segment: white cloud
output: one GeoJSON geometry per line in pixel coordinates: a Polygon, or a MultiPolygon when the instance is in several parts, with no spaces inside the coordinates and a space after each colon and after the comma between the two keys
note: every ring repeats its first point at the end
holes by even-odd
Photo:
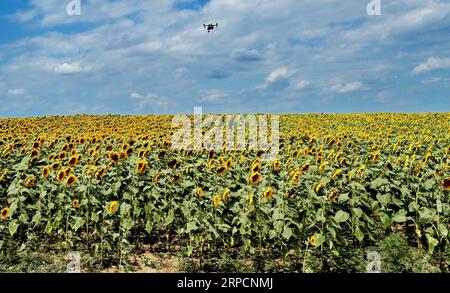
{"type": "Polygon", "coordinates": [[[311,82],[308,80],[301,80],[299,81],[294,84],[293,83],[293,88],[298,89],[303,89],[307,87],[311,82]]]}
{"type": "Polygon", "coordinates": [[[438,69],[443,69],[450,68],[450,58],[445,58],[441,59],[441,58],[432,57],[428,59],[426,63],[421,64],[415,67],[413,71],[413,74],[419,74],[438,69]]]}
{"type": "Polygon", "coordinates": [[[228,94],[217,91],[215,91],[210,94],[201,98],[201,101],[208,102],[214,102],[218,101],[222,98],[229,96],[228,94]]]}
{"type": "Polygon", "coordinates": [[[335,84],[330,87],[330,90],[334,92],[343,93],[348,93],[352,92],[357,91],[362,88],[363,84],[361,81],[356,81],[354,82],[348,83],[343,85],[341,84],[335,84]]]}
{"type": "Polygon", "coordinates": [[[442,78],[438,77],[431,77],[426,79],[425,79],[421,81],[424,84],[429,84],[438,82],[442,81],[442,78]]]}
{"type": "Polygon", "coordinates": [[[8,90],[8,95],[13,96],[24,96],[28,93],[27,92],[25,89],[21,88],[16,88],[18,89],[12,89],[8,90]]]}
{"type": "Polygon", "coordinates": [[[130,96],[131,99],[136,101],[138,110],[141,111],[146,109],[163,108],[169,107],[172,103],[171,102],[167,97],[161,96],[151,93],[149,93],[145,96],[139,93],[135,92],[133,92],[130,96]]]}
{"type": "Polygon", "coordinates": [[[290,77],[296,72],[296,70],[292,70],[285,67],[279,67],[272,71],[266,78],[266,82],[269,83],[274,83],[280,80],[288,79],[290,77]]]}
{"type": "Polygon", "coordinates": [[[65,75],[69,75],[74,74],[83,73],[91,71],[92,67],[90,66],[83,66],[79,64],[81,63],[76,62],[74,63],[65,63],[59,64],[54,67],[54,71],[57,73],[65,75]]]}

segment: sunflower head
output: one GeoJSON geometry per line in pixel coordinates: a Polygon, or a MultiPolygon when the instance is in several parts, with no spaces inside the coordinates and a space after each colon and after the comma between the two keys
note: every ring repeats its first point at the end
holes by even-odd
{"type": "Polygon", "coordinates": [[[26,186],[24,187],[31,188],[34,186],[35,182],[35,177],[36,176],[32,175],[30,176],[27,178],[26,179],[24,184],[26,186]]]}
{"type": "Polygon", "coordinates": [[[95,172],[95,177],[97,180],[101,180],[104,176],[106,172],[106,167],[103,167],[101,168],[95,172]]]}
{"type": "Polygon", "coordinates": [[[140,160],[137,164],[136,169],[136,171],[140,174],[145,173],[146,170],[148,166],[148,161],[145,159],[140,160]]]}
{"type": "Polygon", "coordinates": [[[214,195],[213,200],[214,209],[215,208],[217,208],[219,206],[221,198],[219,195],[214,195]]]}
{"type": "Polygon", "coordinates": [[[450,190],[450,177],[447,177],[443,179],[441,183],[441,187],[445,190],[450,190]]]}
{"type": "Polygon", "coordinates": [[[250,175],[249,180],[252,185],[256,185],[260,182],[262,177],[261,173],[257,172],[255,172],[250,175]]]}
{"type": "Polygon", "coordinates": [[[247,199],[247,203],[250,205],[252,205],[254,198],[254,194],[253,193],[249,195],[247,199]]]}
{"type": "Polygon", "coordinates": [[[216,170],[217,174],[221,175],[225,173],[227,170],[227,166],[225,165],[220,165],[216,170]]]}
{"type": "Polygon", "coordinates": [[[179,174],[175,174],[172,179],[173,183],[178,183],[181,179],[181,175],[179,174]]]}
{"type": "Polygon", "coordinates": [[[222,197],[223,202],[226,202],[227,201],[229,197],[230,191],[229,189],[226,189],[223,194],[222,197]]]}
{"type": "Polygon", "coordinates": [[[111,216],[112,215],[118,210],[119,206],[119,202],[118,201],[114,201],[110,203],[108,207],[108,214],[111,216]]]}
{"type": "Polygon", "coordinates": [[[61,163],[60,162],[56,162],[52,164],[51,167],[53,170],[57,170],[61,167],[61,163]]]}
{"type": "Polygon", "coordinates": [[[204,192],[202,188],[200,187],[199,186],[196,190],[196,195],[200,197],[202,196],[204,192]]]}
{"type": "Polygon", "coordinates": [[[325,183],[323,182],[321,182],[317,184],[314,190],[316,193],[317,194],[319,194],[323,189],[325,185],[325,183]]]}
{"type": "Polygon", "coordinates": [[[7,207],[6,207],[2,209],[0,214],[0,218],[3,220],[9,217],[10,215],[10,209],[7,207]]]}
{"type": "Polygon", "coordinates": [[[73,202],[73,208],[77,209],[79,206],[79,200],[77,199],[76,198],[73,202]]]}
{"type": "Polygon", "coordinates": [[[343,170],[339,169],[338,170],[337,169],[333,175],[332,174],[332,179],[335,180],[336,180],[342,175],[342,171],[343,170]]]}
{"type": "Polygon", "coordinates": [[[228,168],[231,167],[232,163],[232,158],[230,158],[226,161],[226,165],[228,168]]]}
{"type": "Polygon", "coordinates": [[[66,181],[66,185],[69,187],[73,186],[77,181],[77,177],[73,174],[71,174],[67,177],[66,181]]]}
{"type": "Polygon", "coordinates": [[[318,245],[317,244],[317,239],[316,235],[312,235],[309,239],[308,243],[309,241],[309,245],[310,244],[314,246],[318,245]]]}
{"type": "Polygon", "coordinates": [[[270,188],[266,188],[263,194],[264,199],[267,201],[268,201],[272,198],[273,194],[273,192],[272,188],[268,187],[270,188]]]}
{"type": "Polygon", "coordinates": [[[274,171],[279,171],[281,167],[281,161],[279,159],[275,159],[273,162],[273,167],[274,171]]]}
{"type": "Polygon", "coordinates": [[[70,157],[68,164],[70,166],[74,166],[78,163],[78,159],[76,155],[75,157],[74,155],[70,157]]]}
{"type": "Polygon", "coordinates": [[[48,178],[50,174],[51,171],[51,167],[49,166],[47,166],[43,168],[42,171],[42,178],[48,178]]]}
{"type": "Polygon", "coordinates": [[[119,162],[120,156],[121,155],[116,152],[112,152],[112,151],[108,153],[109,159],[110,157],[111,162],[115,164],[119,162]]]}

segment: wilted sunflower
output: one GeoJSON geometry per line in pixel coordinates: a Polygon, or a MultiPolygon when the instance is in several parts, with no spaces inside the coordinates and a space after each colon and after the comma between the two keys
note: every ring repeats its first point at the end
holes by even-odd
{"type": "Polygon", "coordinates": [[[196,190],[196,195],[200,197],[202,196],[204,192],[202,188],[200,187],[199,186],[196,190]]]}
{"type": "Polygon", "coordinates": [[[223,165],[219,166],[216,170],[217,174],[221,174],[220,175],[224,174],[227,170],[227,166],[226,165],[223,165]]]}
{"type": "Polygon", "coordinates": [[[268,201],[272,198],[273,194],[273,192],[272,188],[268,187],[270,188],[266,188],[263,194],[264,199],[267,201],[268,201]]]}
{"type": "Polygon", "coordinates": [[[73,174],[70,174],[67,178],[66,183],[68,187],[70,187],[74,185],[77,181],[77,177],[73,174]]]}
{"type": "Polygon", "coordinates": [[[305,163],[300,169],[303,173],[304,172],[308,171],[311,165],[311,163],[309,162],[305,163]]]}
{"type": "Polygon", "coordinates": [[[77,199],[76,198],[73,202],[73,208],[77,209],[79,206],[79,200],[77,199]]]}
{"type": "Polygon", "coordinates": [[[219,206],[221,198],[219,195],[214,195],[213,200],[214,209],[215,208],[217,208],[219,206]]]}
{"type": "Polygon", "coordinates": [[[445,190],[450,190],[450,177],[447,177],[443,179],[441,183],[441,187],[445,190]]]}
{"type": "Polygon", "coordinates": [[[29,176],[26,180],[24,184],[26,186],[24,187],[31,188],[34,186],[35,182],[35,177],[36,176],[33,175],[29,176]]]}
{"type": "Polygon", "coordinates": [[[331,202],[336,203],[340,194],[340,193],[339,189],[336,188],[334,189],[329,193],[328,198],[331,202]]]}
{"type": "Polygon", "coordinates": [[[51,167],[47,166],[43,168],[42,171],[42,175],[41,173],[42,178],[46,178],[49,177],[51,171],[51,167]]]}
{"type": "Polygon", "coordinates": [[[148,166],[148,161],[145,159],[140,160],[137,164],[136,169],[136,171],[140,174],[145,173],[146,170],[148,166]]]}
{"type": "Polygon", "coordinates": [[[262,177],[261,173],[257,172],[255,172],[250,175],[249,180],[252,185],[256,185],[261,181],[262,177]]]}
{"type": "Polygon", "coordinates": [[[2,209],[1,212],[0,216],[2,220],[4,220],[10,216],[10,209],[7,207],[6,207],[2,209]]]}
{"type": "Polygon", "coordinates": [[[119,202],[118,201],[114,201],[110,203],[108,207],[108,213],[110,216],[116,212],[118,210],[119,206],[119,202]]]}
{"type": "Polygon", "coordinates": [[[229,158],[226,162],[226,164],[227,168],[231,167],[232,163],[232,158],[229,158]]]}

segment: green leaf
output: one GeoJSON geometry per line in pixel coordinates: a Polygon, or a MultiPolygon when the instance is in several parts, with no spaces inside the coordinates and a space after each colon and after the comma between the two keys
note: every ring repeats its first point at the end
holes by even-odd
{"type": "Polygon", "coordinates": [[[19,226],[19,224],[17,220],[11,220],[9,224],[9,231],[11,236],[12,236],[16,233],[19,226]]]}
{"type": "Polygon", "coordinates": [[[282,235],[286,240],[289,240],[293,233],[291,228],[290,228],[286,226],[285,225],[282,235]]]}
{"type": "Polygon", "coordinates": [[[190,222],[188,222],[187,225],[186,229],[186,233],[189,233],[197,228],[196,222],[192,221],[190,222]]]}
{"type": "Polygon", "coordinates": [[[145,227],[146,232],[150,234],[153,228],[153,223],[149,220],[147,220],[145,227]]]}
{"type": "Polygon", "coordinates": [[[388,227],[392,225],[393,223],[393,219],[389,214],[382,212],[380,214],[380,219],[386,228],[387,227],[388,227]]]}
{"type": "Polygon", "coordinates": [[[355,230],[355,235],[357,239],[361,242],[364,238],[364,234],[358,225],[355,230]]]}
{"type": "Polygon", "coordinates": [[[83,226],[85,222],[83,218],[79,217],[77,217],[73,226],[72,227],[75,232],[79,230],[79,228],[83,226]]]}
{"type": "Polygon", "coordinates": [[[438,225],[438,228],[440,233],[443,237],[447,237],[448,233],[448,231],[447,227],[443,224],[442,223],[438,225]]]}
{"type": "Polygon", "coordinates": [[[402,209],[403,210],[400,210],[394,215],[393,220],[398,223],[402,223],[407,221],[407,216],[406,218],[407,211],[402,209]]]}
{"type": "Polygon", "coordinates": [[[389,180],[382,178],[378,178],[371,182],[370,187],[372,189],[378,190],[381,187],[390,183],[389,180]]]}
{"type": "Polygon", "coordinates": [[[433,252],[435,248],[439,243],[439,241],[428,234],[426,236],[428,243],[428,249],[430,253],[434,253],[433,252]]]}
{"type": "Polygon", "coordinates": [[[347,202],[349,199],[349,194],[347,193],[343,194],[340,194],[338,198],[338,203],[341,204],[347,202]]]}
{"type": "Polygon", "coordinates": [[[429,208],[425,208],[424,206],[419,212],[419,223],[424,224],[432,223],[434,219],[435,213],[436,215],[436,210],[429,208]]]}
{"type": "Polygon", "coordinates": [[[335,214],[334,218],[337,223],[341,223],[347,221],[349,218],[349,214],[347,212],[340,210],[335,214]]]}

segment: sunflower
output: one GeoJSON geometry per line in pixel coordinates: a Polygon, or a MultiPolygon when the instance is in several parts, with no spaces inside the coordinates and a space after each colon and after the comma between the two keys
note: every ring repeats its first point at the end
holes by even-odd
{"type": "Polygon", "coordinates": [[[257,172],[255,172],[250,175],[249,180],[252,185],[256,185],[261,181],[262,177],[261,173],[257,172]]]}
{"type": "Polygon", "coordinates": [[[10,215],[10,209],[7,207],[3,208],[1,211],[0,218],[3,220],[9,217],[10,215]]]}
{"type": "Polygon", "coordinates": [[[303,173],[304,172],[308,171],[311,165],[311,163],[309,162],[305,163],[300,169],[303,173]]]}
{"type": "Polygon", "coordinates": [[[137,164],[136,169],[137,173],[141,174],[145,172],[148,166],[148,161],[145,159],[140,160],[137,164]]]}
{"type": "Polygon", "coordinates": [[[108,207],[108,214],[111,216],[112,215],[118,210],[119,206],[119,202],[118,201],[114,201],[110,203],[108,207]]]}
{"type": "Polygon", "coordinates": [[[219,195],[214,195],[213,200],[214,209],[215,208],[217,208],[219,206],[221,198],[219,195]]]}
{"type": "Polygon", "coordinates": [[[364,164],[362,164],[358,169],[356,172],[357,176],[360,176],[362,172],[364,172],[366,169],[366,165],[364,164]]]}
{"type": "Polygon", "coordinates": [[[53,170],[57,170],[61,167],[61,163],[60,162],[56,162],[52,164],[51,167],[53,170]]]}
{"type": "Polygon", "coordinates": [[[329,193],[328,198],[331,202],[336,203],[340,194],[340,193],[339,189],[335,188],[337,189],[334,189],[329,193]]]}
{"type": "Polygon", "coordinates": [[[35,182],[35,177],[36,176],[32,175],[26,179],[25,184],[24,182],[25,187],[30,188],[32,188],[34,186],[35,182]]]}
{"type": "Polygon", "coordinates": [[[51,171],[51,167],[49,166],[47,166],[42,169],[42,173],[41,174],[42,178],[46,178],[49,177],[51,171]]]}
{"type": "Polygon", "coordinates": [[[300,169],[296,171],[290,181],[290,184],[295,184],[293,185],[297,184],[300,177],[302,173],[302,172],[300,169]]]}
{"type": "Polygon", "coordinates": [[[62,151],[58,156],[59,159],[62,160],[66,158],[67,154],[65,151],[62,151]]]}
{"type": "Polygon", "coordinates": [[[75,155],[71,156],[68,162],[68,165],[73,167],[74,166],[78,163],[78,159],[77,156],[73,156],[75,155]]]}
{"type": "Polygon", "coordinates": [[[231,167],[232,163],[232,158],[229,158],[226,162],[226,164],[227,168],[231,167]]]}
{"type": "Polygon", "coordinates": [[[79,206],[79,200],[77,199],[76,198],[73,202],[73,208],[77,209],[79,206]]]}
{"type": "Polygon", "coordinates": [[[441,187],[445,190],[450,190],[450,177],[447,177],[443,179],[441,183],[441,187]]]}
{"type": "Polygon", "coordinates": [[[264,199],[267,201],[268,201],[272,198],[273,194],[273,192],[272,188],[268,187],[270,188],[266,188],[263,194],[264,199]]]}
{"type": "Polygon", "coordinates": [[[254,197],[254,194],[250,194],[247,199],[247,203],[250,205],[252,205],[254,197]]]}
{"type": "Polygon", "coordinates": [[[314,191],[317,193],[315,194],[319,194],[323,189],[325,185],[325,183],[323,182],[318,183],[317,185],[314,189],[314,191]]]}
{"type": "Polygon", "coordinates": [[[325,168],[329,163],[326,161],[324,162],[318,167],[318,171],[321,172],[323,172],[325,168]]]}
{"type": "Polygon", "coordinates": [[[177,174],[175,174],[172,179],[173,183],[178,183],[181,179],[181,175],[177,174]]]}
{"type": "Polygon", "coordinates": [[[0,182],[1,182],[8,176],[9,172],[9,171],[8,169],[4,169],[1,174],[0,177],[0,182]]]}
{"type": "Polygon", "coordinates": [[[254,173],[259,171],[261,166],[259,161],[255,161],[252,165],[252,169],[251,167],[252,172],[254,172],[254,173]]]}
{"type": "Polygon", "coordinates": [[[309,239],[309,243],[314,246],[318,245],[317,244],[317,239],[316,235],[312,235],[309,239]]]}
{"type": "Polygon", "coordinates": [[[30,152],[30,157],[35,158],[33,157],[38,157],[39,155],[39,150],[35,149],[32,149],[31,154],[30,152]]]}
{"type": "Polygon", "coordinates": [[[108,155],[110,159],[112,162],[113,163],[115,164],[119,162],[120,156],[117,152],[109,152],[108,155]]]}
{"type": "Polygon", "coordinates": [[[106,172],[106,168],[107,169],[104,165],[104,167],[102,167],[98,170],[95,173],[95,177],[97,180],[101,180],[104,176],[106,172]]]}
{"type": "Polygon", "coordinates": [[[227,167],[226,165],[223,165],[219,166],[216,170],[217,174],[221,175],[225,173],[227,171],[227,167]]]}
{"type": "Polygon", "coordinates": [[[74,185],[77,181],[77,177],[73,174],[71,174],[67,177],[66,182],[67,186],[70,187],[74,185]]]}
{"type": "Polygon", "coordinates": [[[279,159],[275,159],[273,162],[273,167],[274,171],[279,171],[281,167],[281,161],[279,159]]]}
{"type": "Polygon", "coordinates": [[[342,171],[341,169],[337,169],[333,175],[332,174],[332,179],[335,180],[336,180],[342,175],[342,171]]]}
{"type": "Polygon", "coordinates": [[[200,197],[202,196],[204,192],[202,188],[200,187],[199,186],[196,190],[196,195],[200,197]]]}
{"type": "Polygon", "coordinates": [[[226,189],[223,194],[222,197],[223,202],[226,202],[227,201],[229,197],[230,191],[229,189],[226,189]]]}

